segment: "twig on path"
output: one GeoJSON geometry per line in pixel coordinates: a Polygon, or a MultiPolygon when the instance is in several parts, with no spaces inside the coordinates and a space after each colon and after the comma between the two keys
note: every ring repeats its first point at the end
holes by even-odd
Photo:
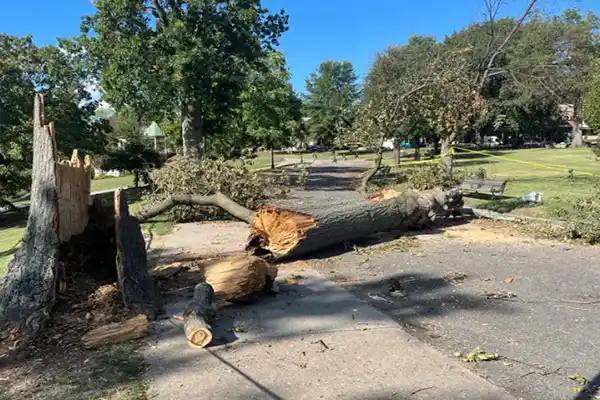
{"type": "Polygon", "coordinates": [[[429,386],[431,387],[426,387],[418,389],[410,393],[411,396],[423,391],[435,388],[435,386],[429,386]]]}

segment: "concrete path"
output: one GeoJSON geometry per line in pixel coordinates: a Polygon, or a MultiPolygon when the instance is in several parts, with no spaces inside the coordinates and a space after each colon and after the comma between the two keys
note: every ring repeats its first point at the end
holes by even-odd
{"type": "MultiPolygon", "coordinates": [[[[174,319],[159,321],[153,341],[144,353],[149,364],[150,398],[163,400],[256,399],[454,399],[503,400],[516,399],[505,391],[466,370],[459,362],[439,353],[408,334],[390,318],[312,270],[281,270],[279,280],[295,273],[302,276],[297,285],[280,284],[280,293],[254,305],[222,308],[215,332],[217,345],[208,349],[195,349],[188,346],[183,335],[181,322],[174,319]]],[[[169,316],[180,314],[188,299],[182,299],[167,310],[169,316]]]]}

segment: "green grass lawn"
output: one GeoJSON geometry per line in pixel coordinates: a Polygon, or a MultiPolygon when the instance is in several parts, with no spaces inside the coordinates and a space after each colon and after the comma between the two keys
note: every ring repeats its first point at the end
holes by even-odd
{"type": "Polygon", "coordinates": [[[565,204],[574,202],[593,193],[595,185],[600,185],[600,162],[595,161],[595,157],[590,149],[523,149],[519,150],[483,151],[489,155],[473,153],[456,153],[455,158],[455,168],[466,168],[471,169],[484,168],[488,179],[504,179],[508,181],[504,199],[489,201],[477,199],[468,199],[467,204],[485,207],[499,211],[534,216],[550,216],[552,210],[565,204]],[[529,208],[514,208],[522,205],[518,200],[524,195],[533,191],[543,193],[544,204],[529,208]],[[573,176],[569,177],[568,169],[573,169],[573,176]]]}
{"type": "Polygon", "coordinates": [[[119,177],[108,177],[97,179],[92,180],[91,189],[92,192],[107,190],[116,189],[120,187],[129,186],[133,186],[133,175],[126,175],[119,177]]]}

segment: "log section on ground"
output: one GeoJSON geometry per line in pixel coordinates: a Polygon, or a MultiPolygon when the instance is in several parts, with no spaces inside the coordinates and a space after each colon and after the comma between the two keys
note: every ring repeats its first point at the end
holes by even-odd
{"type": "Polygon", "coordinates": [[[295,210],[272,207],[264,207],[257,212],[251,226],[251,235],[248,245],[248,250],[266,250],[279,260],[300,256],[338,244],[366,237],[375,233],[388,231],[394,229],[413,227],[420,228],[432,222],[438,214],[445,214],[449,205],[459,204],[457,191],[440,191],[420,193],[410,191],[402,193],[395,197],[381,201],[357,201],[332,209],[321,206],[314,210],[301,209],[295,210]]]}
{"type": "Polygon", "coordinates": [[[155,318],[159,310],[159,304],[154,281],[150,274],[147,262],[147,254],[140,224],[136,218],[130,215],[126,199],[121,194],[121,188],[115,191],[115,226],[117,253],[116,264],[119,284],[125,306],[131,311],[144,314],[151,319],[155,318]]]}
{"type": "Polygon", "coordinates": [[[211,342],[213,337],[211,326],[216,315],[216,311],[213,305],[214,297],[214,291],[211,285],[205,282],[195,285],[193,300],[187,306],[183,314],[184,326],[185,335],[189,344],[193,346],[202,348],[207,346],[211,342]]]}
{"type": "Polygon", "coordinates": [[[145,315],[141,314],[122,322],[109,324],[101,326],[85,334],[82,338],[82,342],[85,348],[95,348],[107,345],[119,343],[140,338],[148,334],[149,330],[149,323],[147,318],[145,315]]]}
{"type": "Polygon", "coordinates": [[[231,257],[206,267],[204,273],[205,280],[213,287],[215,294],[218,299],[233,302],[253,301],[253,295],[257,295],[269,289],[273,281],[277,275],[277,268],[268,265],[266,261],[258,257],[245,255],[238,255],[240,256],[231,257]]]}

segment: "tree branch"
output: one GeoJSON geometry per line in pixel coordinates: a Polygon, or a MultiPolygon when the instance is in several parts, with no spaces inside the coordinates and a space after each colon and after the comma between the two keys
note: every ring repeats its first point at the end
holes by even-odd
{"type": "Polygon", "coordinates": [[[219,207],[234,217],[249,224],[253,223],[255,213],[235,202],[228,197],[218,191],[216,194],[208,196],[186,195],[177,195],[171,196],[158,205],[149,210],[140,213],[135,217],[141,222],[146,221],[178,205],[214,206],[219,207]]]}
{"type": "Polygon", "coordinates": [[[158,15],[161,22],[162,22],[163,26],[167,27],[169,24],[166,13],[159,0],[152,0],[152,3],[158,15]]]}
{"type": "Polygon", "coordinates": [[[478,92],[481,93],[485,85],[486,80],[489,77],[490,71],[494,63],[497,56],[501,54],[506,46],[512,38],[516,32],[522,25],[525,20],[530,13],[537,0],[529,0],[529,4],[513,28],[509,33],[504,40],[500,45],[492,54],[488,62],[480,80],[478,88],[478,92]]]}

